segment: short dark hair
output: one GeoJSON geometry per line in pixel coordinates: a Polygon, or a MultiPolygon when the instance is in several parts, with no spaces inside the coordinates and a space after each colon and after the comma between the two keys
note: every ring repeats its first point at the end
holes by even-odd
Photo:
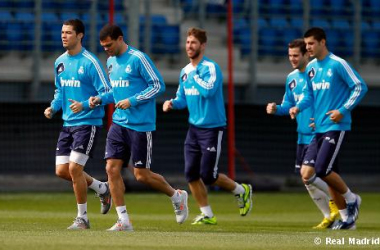
{"type": "Polygon", "coordinates": [[[307,51],[306,48],[306,44],[302,38],[297,38],[299,39],[295,39],[288,44],[288,48],[299,48],[303,56],[307,51]]]}
{"type": "Polygon", "coordinates": [[[72,26],[74,31],[78,34],[81,33],[83,34],[83,38],[82,39],[84,38],[85,32],[85,27],[82,21],[78,19],[71,19],[64,21],[63,25],[68,25],[72,26]]]}
{"type": "Polygon", "coordinates": [[[326,37],[326,33],[325,32],[322,28],[317,27],[313,27],[311,28],[305,32],[304,37],[305,38],[312,37],[319,42],[324,39],[326,41],[327,41],[326,37]]]}
{"type": "Polygon", "coordinates": [[[100,30],[99,35],[100,42],[101,41],[105,40],[108,36],[113,40],[117,40],[120,36],[123,36],[123,33],[120,27],[114,24],[107,24],[100,30]]]}
{"type": "Polygon", "coordinates": [[[199,28],[191,27],[193,28],[189,28],[187,32],[187,36],[193,36],[198,39],[201,44],[206,43],[207,41],[207,35],[205,30],[199,28]]]}

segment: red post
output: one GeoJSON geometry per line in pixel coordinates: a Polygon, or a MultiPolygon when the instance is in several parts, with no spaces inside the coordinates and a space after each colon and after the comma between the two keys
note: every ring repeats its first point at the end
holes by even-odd
{"type": "MultiPolygon", "coordinates": [[[[115,107],[114,109],[114,104],[110,104],[108,105],[107,106],[107,129],[109,129],[112,123],[112,117],[115,107]]],[[[113,0],[109,0],[109,23],[112,24],[114,23],[114,2],[113,0]]]]}
{"type": "Polygon", "coordinates": [[[228,174],[231,179],[235,180],[235,127],[234,104],[234,94],[233,71],[233,19],[232,21],[233,14],[232,10],[233,6],[232,0],[228,0],[227,26],[228,48],[228,116],[227,120],[228,122],[227,126],[228,138],[228,174]]]}

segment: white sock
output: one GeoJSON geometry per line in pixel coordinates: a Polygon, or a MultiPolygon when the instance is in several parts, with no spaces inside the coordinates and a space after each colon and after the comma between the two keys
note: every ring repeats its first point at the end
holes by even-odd
{"type": "Polygon", "coordinates": [[[313,185],[305,185],[306,189],[308,190],[309,194],[312,199],[324,216],[324,217],[329,219],[330,217],[329,198],[326,194],[315,186],[313,185]]]}
{"type": "Polygon", "coordinates": [[[118,216],[118,217],[122,222],[127,223],[129,224],[130,222],[129,223],[129,218],[125,204],[124,206],[117,206],[116,209],[118,216]]]}
{"type": "Polygon", "coordinates": [[[344,210],[339,210],[339,212],[343,222],[346,222],[348,217],[348,213],[347,209],[342,209],[344,210]]]}
{"type": "Polygon", "coordinates": [[[78,217],[84,218],[87,222],[88,221],[87,212],[87,202],[83,204],[77,204],[78,211],[77,216],[78,217]]]}
{"type": "Polygon", "coordinates": [[[180,196],[177,190],[176,189],[172,197],[170,197],[172,202],[175,203],[181,202],[180,201],[180,196]]]}
{"type": "Polygon", "coordinates": [[[206,207],[201,207],[200,209],[202,213],[206,216],[210,218],[214,216],[213,212],[212,211],[211,206],[204,206],[206,207]]]}
{"type": "Polygon", "coordinates": [[[346,193],[341,195],[345,198],[346,202],[347,203],[351,203],[356,201],[356,195],[349,190],[351,189],[348,189],[346,193]]]}
{"type": "Polygon", "coordinates": [[[94,178],[93,179],[93,180],[91,184],[90,186],[89,184],[89,188],[90,188],[95,191],[95,192],[99,194],[103,194],[105,193],[107,189],[106,188],[105,183],[102,182],[94,178]]]}
{"type": "Polygon", "coordinates": [[[232,193],[235,195],[242,194],[246,191],[245,190],[242,185],[236,182],[235,183],[236,185],[234,190],[232,190],[232,193]]]}
{"type": "Polygon", "coordinates": [[[328,186],[327,183],[320,178],[318,177],[316,177],[314,181],[311,183],[310,184],[315,186],[318,189],[324,192],[328,197],[328,199],[331,199],[328,186]]]}

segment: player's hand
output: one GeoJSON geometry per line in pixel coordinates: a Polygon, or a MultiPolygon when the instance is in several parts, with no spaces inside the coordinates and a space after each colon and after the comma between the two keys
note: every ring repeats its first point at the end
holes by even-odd
{"type": "Polygon", "coordinates": [[[275,114],[277,109],[276,104],[277,103],[271,102],[273,103],[268,103],[266,109],[267,114],[275,114]]]}
{"type": "Polygon", "coordinates": [[[299,112],[299,108],[297,107],[293,107],[291,108],[290,108],[289,112],[291,119],[295,119],[296,116],[299,112]]]}
{"type": "Polygon", "coordinates": [[[49,107],[45,109],[44,114],[47,119],[52,119],[53,115],[53,111],[52,107],[49,107]]]}
{"type": "Polygon", "coordinates": [[[167,112],[173,109],[172,101],[170,100],[168,100],[164,102],[163,107],[163,111],[166,112],[167,112]]]}
{"type": "Polygon", "coordinates": [[[335,123],[339,123],[343,117],[343,113],[342,115],[338,110],[331,110],[329,111],[325,114],[330,116],[330,120],[335,123]]]}
{"type": "Polygon", "coordinates": [[[91,96],[89,99],[89,107],[92,109],[101,104],[101,99],[99,97],[95,97],[91,96]]]}
{"type": "Polygon", "coordinates": [[[314,120],[316,120],[314,118],[310,118],[310,122],[309,127],[311,127],[314,131],[315,129],[315,124],[314,120]]]}
{"type": "Polygon", "coordinates": [[[131,108],[131,104],[129,100],[130,99],[125,99],[123,100],[122,100],[117,103],[116,102],[115,108],[123,109],[124,110],[129,108],[130,106],[131,108]]]}
{"type": "Polygon", "coordinates": [[[71,99],[68,99],[68,101],[72,103],[69,107],[72,111],[74,113],[78,113],[82,111],[83,110],[83,106],[82,103],[79,102],[71,99]]]}

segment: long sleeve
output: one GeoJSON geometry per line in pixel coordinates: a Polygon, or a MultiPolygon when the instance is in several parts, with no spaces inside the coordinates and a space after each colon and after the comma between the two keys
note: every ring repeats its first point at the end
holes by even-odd
{"type": "Polygon", "coordinates": [[[290,108],[295,106],[296,104],[294,97],[288,85],[288,80],[285,89],[285,93],[281,105],[277,105],[276,107],[276,111],[275,115],[283,116],[284,115],[289,115],[289,110],[290,108]]]}
{"type": "Polygon", "coordinates": [[[140,58],[138,68],[141,75],[143,79],[144,79],[148,86],[147,88],[129,98],[132,107],[148,101],[156,98],[157,96],[165,91],[165,84],[162,77],[157,69],[149,58],[140,52],[139,57],[140,58]]]}
{"type": "MultiPolygon", "coordinates": [[[[99,97],[101,97],[103,104],[103,99],[104,99],[106,103],[110,103],[113,101],[111,89],[111,86],[107,76],[103,68],[103,67],[100,66],[100,62],[98,61],[93,57],[91,57],[92,62],[93,63],[89,65],[90,70],[89,68],[90,73],[89,76],[94,87],[97,92],[99,97]]],[[[90,110],[89,103],[88,99],[82,102],[84,110],[90,110]]]]}
{"type": "Polygon", "coordinates": [[[186,97],[184,91],[181,80],[176,93],[176,98],[172,100],[173,108],[176,109],[183,109],[187,107],[186,97]]]}
{"type": "MultiPolygon", "coordinates": [[[[54,95],[54,97],[52,101],[50,106],[52,107],[54,113],[58,112],[62,107],[62,98],[61,87],[60,83],[58,79],[57,73],[55,73],[55,85],[56,89],[54,95]]],[[[57,72],[57,69],[56,70],[57,72]]]]}
{"type": "Polygon", "coordinates": [[[195,84],[196,82],[195,87],[204,98],[208,98],[213,96],[217,91],[219,87],[220,84],[222,84],[223,79],[220,73],[219,75],[217,66],[213,63],[208,61],[204,61],[199,65],[198,65],[194,76],[193,77],[195,84]]]}
{"type": "Polygon", "coordinates": [[[350,111],[356,106],[360,103],[361,100],[365,95],[368,90],[366,83],[364,81],[356,71],[351,67],[349,65],[346,61],[342,60],[340,61],[341,63],[339,68],[338,66],[337,72],[348,86],[350,90],[350,94],[348,99],[344,102],[343,106],[338,109],[340,113],[344,115],[345,114],[350,111]]]}

